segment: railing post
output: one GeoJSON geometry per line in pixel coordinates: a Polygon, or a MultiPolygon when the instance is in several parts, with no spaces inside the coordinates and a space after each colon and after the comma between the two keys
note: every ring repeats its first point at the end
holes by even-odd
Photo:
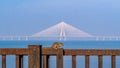
{"type": "Polygon", "coordinates": [[[6,68],[6,55],[2,55],[2,68],[6,68]]]}
{"type": "Polygon", "coordinates": [[[51,68],[49,66],[50,56],[46,55],[44,56],[43,57],[43,68],[51,68]]]}
{"type": "Polygon", "coordinates": [[[41,55],[42,47],[43,46],[37,45],[29,45],[28,48],[29,49],[28,56],[28,68],[42,68],[41,63],[42,61],[41,57],[42,59],[42,53],[41,55]]]}
{"type": "Polygon", "coordinates": [[[85,58],[85,68],[89,68],[89,55],[86,55],[85,58]]]}
{"type": "Polygon", "coordinates": [[[72,55],[72,68],[76,68],[76,55],[72,55]]]}
{"type": "Polygon", "coordinates": [[[56,57],[57,64],[56,68],[63,68],[63,49],[61,48],[57,50],[57,59],[56,57]]]}
{"type": "Polygon", "coordinates": [[[102,59],[102,55],[99,55],[98,58],[98,68],[102,68],[103,66],[102,59]]]}
{"type": "Polygon", "coordinates": [[[112,61],[111,64],[111,68],[116,68],[116,56],[114,55],[112,55],[111,60],[112,61]]]}
{"type": "Polygon", "coordinates": [[[23,68],[23,56],[21,55],[16,55],[16,68],[23,68]]]}

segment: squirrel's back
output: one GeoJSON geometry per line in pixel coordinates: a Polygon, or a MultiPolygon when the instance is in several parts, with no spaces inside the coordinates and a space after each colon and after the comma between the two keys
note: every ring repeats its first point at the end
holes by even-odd
{"type": "Polygon", "coordinates": [[[63,44],[59,42],[55,42],[52,46],[52,48],[56,49],[61,47],[62,45],[63,47],[63,44]]]}

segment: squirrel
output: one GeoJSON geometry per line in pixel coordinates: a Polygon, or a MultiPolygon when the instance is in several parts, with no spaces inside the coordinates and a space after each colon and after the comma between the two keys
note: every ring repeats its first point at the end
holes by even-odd
{"type": "Polygon", "coordinates": [[[52,43],[54,44],[50,47],[56,49],[57,49],[61,47],[62,46],[64,46],[63,43],[59,42],[54,42],[56,43],[52,43]]]}

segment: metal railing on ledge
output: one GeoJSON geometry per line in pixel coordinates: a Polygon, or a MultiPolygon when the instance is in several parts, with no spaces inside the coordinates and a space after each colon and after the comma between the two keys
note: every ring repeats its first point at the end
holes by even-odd
{"type": "Polygon", "coordinates": [[[116,56],[120,56],[120,49],[65,49],[61,48],[55,49],[47,47],[49,48],[45,48],[40,45],[29,45],[28,48],[0,48],[0,54],[2,57],[2,68],[6,68],[6,55],[16,55],[16,68],[23,68],[23,56],[28,56],[28,68],[51,68],[49,67],[50,61],[50,56],[56,56],[56,68],[63,68],[63,57],[66,56],[72,56],[72,68],[76,68],[76,56],[85,56],[85,68],[90,68],[90,56],[98,56],[98,68],[103,68],[103,56],[111,56],[111,68],[116,68],[116,56]]]}

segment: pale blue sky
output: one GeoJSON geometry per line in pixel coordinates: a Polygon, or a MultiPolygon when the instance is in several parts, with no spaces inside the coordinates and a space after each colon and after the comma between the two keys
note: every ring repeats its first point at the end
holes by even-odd
{"type": "Polygon", "coordinates": [[[78,28],[91,34],[102,35],[120,35],[120,0],[18,0],[0,0],[0,36],[13,35],[30,35],[40,31],[58,23],[62,21],[66,21],[65,22],[74,26],[78,28]]]}

